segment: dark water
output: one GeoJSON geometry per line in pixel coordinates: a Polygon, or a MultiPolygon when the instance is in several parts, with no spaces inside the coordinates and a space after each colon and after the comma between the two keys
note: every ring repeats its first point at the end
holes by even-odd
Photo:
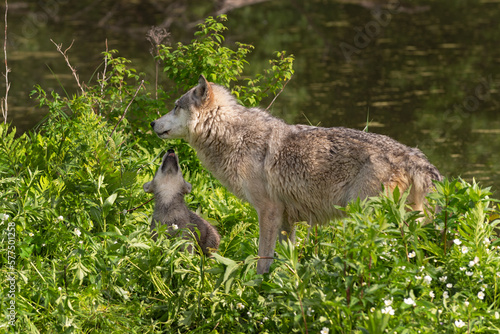
{"type": "MultiPolygon", "coordinates": [[[[461,176],[469,181],[473,178],[494,190],[500,187],[499,157],[500,147],[500,95],[498,91],[500,80],[500,0],[462,1],[455,0],[398,2],[342,0],[288,1],[275,0],[236,9],[228,13],[226,41],[229,46],[236,41],[255,45],[255,50],[249,60],[252,67],[249,72],[262,70],[273,51],[285,50],[295,55],[295,75],[273,106],[272,113],[291,123],[308,123],[325,126],[341,126],[363,129],[368,124],[369,131],[388,135],[408,145],[419,147],[445,176],[461,176]]],[[[149,26],[163,22],[171,23],[172,42],[192,40],[196,22],[213,13],[218,8],[210,2],[186,2],[176,7],[176,1],[129,2],[122,1],[120,6],[110,1],[83,1],[76,7],[67,0],[53,0],[51,9],[37,4],[24,3],[11,10],[9,29],[9,64],[12,69],[10,76],[12,84],[9,103],[9,119],[22,130],[30,129],[41,119],[44,111],[36,108],[28,95],[34,84],[63,93],[60,84],[71,94],[76,92],[73,78],[49,38],[68,47],[74,38],[75,44],[68,52],[72,64],[76,65],[82,81],[88,81],[101,62],[106,38],[110,49],[119,49],[120,55],[133,60],[133,66],[146,74],[147,80],[153,82],[154,64],[143,36],[149,26]],[[165,11],[159,12],[159,3],[165,11]]]]}

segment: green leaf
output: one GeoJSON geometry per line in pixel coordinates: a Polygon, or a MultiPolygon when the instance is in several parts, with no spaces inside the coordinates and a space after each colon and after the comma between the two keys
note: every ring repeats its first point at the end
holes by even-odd
{"type": "Polygon", "coordinates": [[[107,217],[116,199],[118,194],[116,193],[114,193],[108,197],[103,204],[103,206],[102,208],[104,217],[107,217]]]}

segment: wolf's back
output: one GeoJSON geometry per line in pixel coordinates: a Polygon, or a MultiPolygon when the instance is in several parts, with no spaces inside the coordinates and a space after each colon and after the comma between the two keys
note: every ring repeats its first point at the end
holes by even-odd
{"type": "Polygon", "coordinates": [[[411,189],[409,199],[418,209],[422,208],[425,196],[432,187],[432,180],[442,180],[441,175],[420,150],[408,147],[386,136],[345,128],[324,128],[304,126],[291,126],[289,135],[281,136],[280,146],[268,149],[271,154],[268,164],[269,181],[276,196],[286,203],[288,215],[295,220],[305,220],[312,223],[325,221],[341,213],[334,209],[334,205],[344,206],[358,197],[362,199],[380,194],[383,188],[392,192],[397,186],[402,192],[411,189]]]}

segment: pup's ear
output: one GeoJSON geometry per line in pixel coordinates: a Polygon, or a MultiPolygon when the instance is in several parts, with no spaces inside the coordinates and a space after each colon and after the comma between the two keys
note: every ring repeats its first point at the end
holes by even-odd
{"type": "Polygon", "coordinates": [[[152,181],[148,181],[150,182],[145,183],[143,186],[144,191],[147,193],[151,193],[153,192],[152,181]]]}
{"type": "Polygon", "coordinates": [[[192,186],[189,182],[185,181],[185,194],[186,194],[190,193],[192,189],[192,186]]]}
{"type": "Polygon", "coordinates": [[[194,89],[195,97],[199,106],[208,105],[209,105],[213,98],[213,93],[211,85],[206,79],[203,75],[200,75],[198,82],[198,86],[194,89]]]}

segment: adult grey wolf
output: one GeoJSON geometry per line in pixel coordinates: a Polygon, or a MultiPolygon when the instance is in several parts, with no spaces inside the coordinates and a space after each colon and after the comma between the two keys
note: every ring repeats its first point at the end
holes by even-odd
{"type": "Polygon", "coordinates": [[[164,139],[181,138],[187,141],[196,151],[203,165],[231,191],[254,206],[258,214],[260,231],[257,273],[267,273],[271,264],[277,236],[282,237],[282,230],[293,242],[295,235],[294,222],[306,221],[312,224],[324,222],[341,214],[333,205],[346,206],[351,200],[379,194],[383,188],[392,192],[397,185],[402,192],[411,189],[407,200],[415,210],[422,210],[425,203],[425,195],[433,188],[432,180],[441,180],[442,176],[419,149],[408,147],[386,136],[338,127],[328,128],[300,125],[289,125],[260,109],[241,107],[227,89],[208,81],[201,75],[198,84],[176,101],[174,109],[150,124],[159,137],[164,139]]]}
{"type": "Polygon", "coordinates": [[[152,238],[157,241],[156,223],[169,226],[167,232],[170,235],[175,235],[177,230],[183,233],[182,229],[189,228],[196,236],[197,241],[205,254],[209,254],[211,249],[217,249],[220,241],[220,237],[216,229],[211,224],[204,220],[193,212],[189,210],[184,200],[184,195],[191,192],[191,184],[184,180],[178,161],[176,154],[171,149],[164,155],[161,166],[157,171],[152,181],[147,182],[143,186],[144,191],[150,193],[154,193],[155,205],[151,227],[152,238]],[[199,231],[199,236],[195,229],[196,227],[199,231]]]}

